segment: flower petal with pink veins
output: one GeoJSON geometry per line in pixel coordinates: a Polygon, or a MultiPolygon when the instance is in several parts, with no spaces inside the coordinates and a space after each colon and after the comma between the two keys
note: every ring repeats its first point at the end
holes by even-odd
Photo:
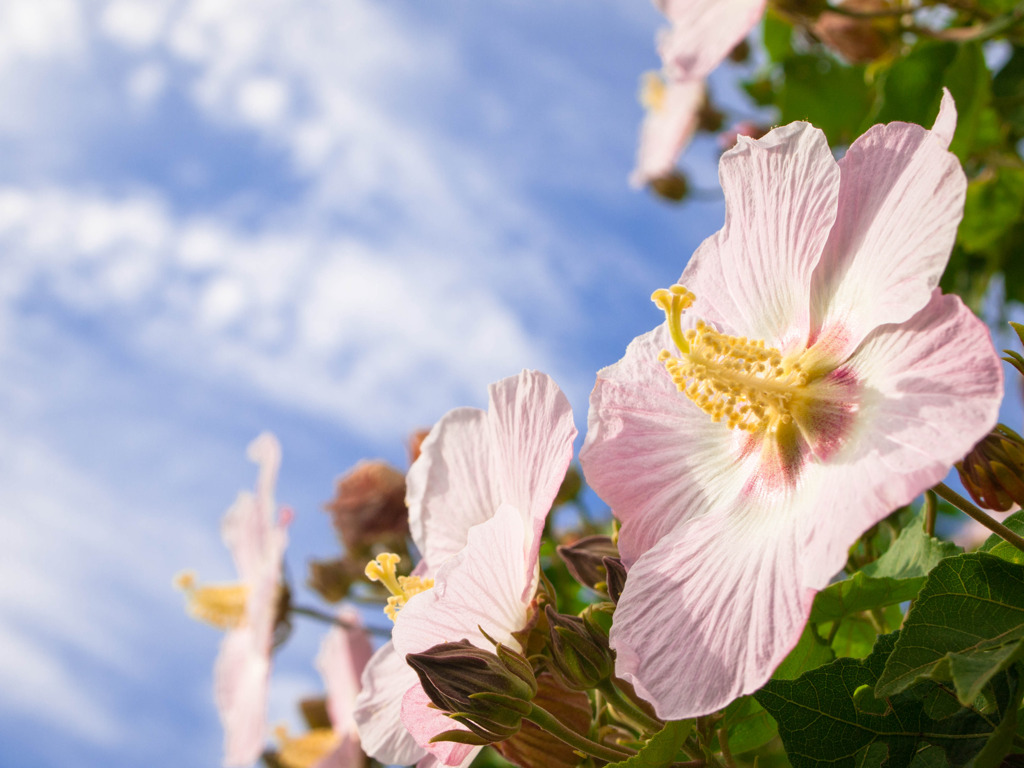
{"type": "Polygon", "coordinates": [[[480,632],[480,627],[495,640],[519,651],[521,646],[511,635],[524,628],[537,581],[536,566],[528,567],[523,553],[528,550],[530,540],[538,535],[525,530],[521,514],[515,507],[506,504],[501,506],[492,518],[470,530],[465,548],[447,561],[436,573],[434,587],[412,597],[400,612],[393,631],[393,643],[399,656],[422,652],[437,644],[466,639],[481,649],[492,650],[493,646],[480,632]]]}
{"type": "Polygon", "coordinates": [[[416,685],[407,692],[403,699],[402,710],[402,720],[415,738],[429,753],[428,757],[419,763],[417,768],[427,765],[461,766],[469,766],[483,747],[446,741],[430,743],[430,739],[443,732],[454,730],[466,731],[470,730],[432,706],[429,698],[420,686],[416,685]],[[433,763],[427,762],[433,757],[433,763]]]}
{"type": "Polygon", "coordinates": [[[419,681],[415,671],[406,662],[404,656],[396,653],[393,643],[389,642],[376,651],[364,670],[361,683],[363,688],[356,700],[354,717],[358,727],[360,741],[366,754],[385,764],[411,765],[421,759],[426,753],[418,746],[401,721],[402,696],[411,686],[419,686],[419,681]]]}
{"type": "Polygon", "coordinates": [[[837,218],[813,278],[811,343],[818,342],[831,360],[841,362],[872,329],[884,324],[906,321],[928,303],[948,260],[963,212],[967,179],[956,157],[947,150],[946,134],[950,122],[955,122],[955,107],[947,91],[937,123],[942,129],[941,135],[910,123],[877,124],[854,142],[840,162],[841,178],[837,218]]]}
{"type": "Polygon", "coordinates": [[[736,146],[722,156],[718,169],[727,207],[724,228],[704,241],[692,258],[678,281],[697,296],[689,314],[717,324],[735,334],[761,340],[784,351],[788,345],[805,342],[810,322],[809,291],[812,275],[835,218],[840,186],[840,170],[821,131],[806,123],[795,123],[776,129],[757,141],[740,136],[736,146]]]}
{"type": "Polygon", "coordinates": [[[636,166],[630,178],[631,186],[641,187],[652,181],[668,176],[675,170],[677,160],[696,132],[699,119],[698,114],[705,97],[705,88],[702,80],[689,80],[666,82],[659,104],[648,107],[641,129],[636,166]]]}
{"type": "MultiPolygon", "coordinates": [[[[548,375],[534,371],[526,371],[491,385],[488,412],[465,408],[456,409],[441,419],[421,446],[421,454],[407,476],[410,529],[430,573],[465,545],[467,530],[493,516],[500,505],[508,502],[519,510],[530,530],[540,532],[571,460],[576,432],[568,400],[548,375]]],[[[540,541],[531,541],[530,561],[535,562],[540,541]]]]}
{"type": "Polygon", "coordinates": [[[658,716],[664,719],[682,719],[718,710],[739,696],[757,690],[797,642],[813,602],[814,591],[799,584],[804,547],[797,526],[802,515],[782,505],[754,504],[739,508],[713,510],[666,537],[639,558],[628,573],[624,591],[619,600],[610,637],[617,656],[616,673],[634,684],[639,694],[653,703],[658,716]]]}
{"type": "Polygon", "coordinates": [[[672,22],[672,27],[660,34],[658,47],[668,77],[678,80],[702,80],[724,60],[729,53],[756,26],[764,11],[767,0],[655,0],[656,7],[672,22]]]}
{"type": "Polygon", "coordinates": [[[671,340],[665,324],[631,342],[622,360],[600,371],[591,397],[588,434],[579,458],[591,488],[608,504],[622,524],[618,544],[627,567],[666,534],[690,518],[692,511],[702,507],[702,497],[723,495],[733,498],[744,481],[737,467],[739,436],[713,421],[677,390],[657,357],[660,350],[671,348],[671,340]]]}

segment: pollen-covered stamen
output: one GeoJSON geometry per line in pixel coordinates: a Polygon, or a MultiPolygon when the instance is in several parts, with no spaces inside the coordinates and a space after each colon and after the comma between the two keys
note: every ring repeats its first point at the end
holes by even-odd
{"type": "Polygon", "coordinates": [[[681,354],[677,357],[665,349],[658,357],[665,365],[678,389],[716,421],[725,421],[728,427],[753,432],[764,430],[775,432],[779,426],[793,421],[795,407],[799,407],[808,379],[796,359],[785,357],[778,350],[766,346],[763,341],[725,335],[699,320],[695,328],[683,331],[681,325],[682,312],[694,302],[694,295],[680,285],[662,289],[652,294],[652,300],[665,311],[671,335],[681,354]]]}
{"type": "Polygon", "coordinates": [[[280,745],[277,758],[281,765],[287,768],[311,768],[318,763],[332,751],[339,744],[339,737],[330,728],[317,728],[299,736],[293,737],[289,735],[286,727],[282,725],[275,728],[274,734],[280,745]]]}
{"type": "Polygon", "coordinates": [[[249,591],[248,586],[241,584],[233,584],[197,586],[195,573],[187,570],[174,578],[174,585],[184,592],[187,599],[186,610],[194,618],[223,630],[233,629],[242,625],[245,621],[246,607],[249,591]]]}
{"type": "Polygon", "coordinates": [[[388,600],[384,612],[394,622],[398,612],[412,596],[433,587],[434,583],[433,579],[416,576],[397,576],[396,567],[401,559],[399,555],[392,553],[383,553],[366,565],[365,572],[367,578],[381,583],[392,595],[388,600]]]}

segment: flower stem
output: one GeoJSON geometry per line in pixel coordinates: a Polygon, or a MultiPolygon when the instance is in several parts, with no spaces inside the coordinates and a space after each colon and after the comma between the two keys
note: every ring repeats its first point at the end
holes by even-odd
{"type": "Polygon", "coordinates": [[[390,636],[390,631],[388,630],[375,627],[363,627],[358,625],[338,618],[315,608],[293,605],[289,607],[290,613],[304,616],[328,624],[339,627],[348,631],[359,629],[374,634],[390,636]]]}
{"type": "Polygon", "coordinates": [[[937,499],[935,491],[929,490],[925,492],[924,501],[924,530],[930,536],[934,538],[937,508],[937,499]]]}
{"type": "Polygon", "coordinates": [[[664,727],[664,723],[648,715],[616,687],[610,679],[599,687],[610,703],[619,713],[639,726],[645,731],[651,734],[660,732],[664,727]]]}
{"type": "Polygon", "coordinates": [[[989,529],[1020,550],[1024,552],[1024,539],[1004,525],[1000,523],[967,500],[944,484],[940,483],[933,488],[937,495],[953,505],[978,522],[989,529]]]}
{"type": "Polygon", "coordinates": [[[525,715],[524,719],[529,720],[573,748],[591,756],[609,762],[619,762],[635,754],[632,750],[628,751],[600,744],[570,729],[541,707],[534,704],[529,714],[525,715]]]}

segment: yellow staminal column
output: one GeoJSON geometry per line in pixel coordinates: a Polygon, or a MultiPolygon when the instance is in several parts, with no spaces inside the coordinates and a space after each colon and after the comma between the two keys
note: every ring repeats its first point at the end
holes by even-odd
{"type": "Polygon", "coordinates": [[[184,592],[187,598],[186,611],[194,618],[209,624],[222,630],[228,630],[241,626],[245,620],[246,604],[249,590],[247,586],[240,584],[197,586],[195,572],[187,571],[175,576],[174,585],[184,592]]]}
{"type": "Polygon", "coordinates": [[[286,726],[277,726],[274,733],[280,745],[277,756],[280,763],[287,768],[311,768],[330,753],[337,745],[340,739],[330,728],[318,728],[296,737],[289,736],[286,726]]]}
{"type": "Polygon", "coordinates": [[[397,576],[396,566],[401,560],[399,555],[392,553],[384,553],[368,563],[365,569],[365,574],[369,580],[379,582],[391,593],[385,612],[391,620],[395,621],[398,612],[412,596],[433,587],[434,583],[433,579],[423,578],[416,576],[397,576]]]}
{"type": "Polygon", "coordinates": [[[672,338],[678,349],[679,356],[663,349],[659,355],[677,388],[717,422],[725,421],[728,427],[751,432],[777,433],[782,426],[793,422],[794,414],[806,405],[808,377],[796,358],[783,356],[779,350],[766,346],[763,341],[731,336],[720,332],[699,320],[694,328],[682,331],[681,320],[683,312],[693,304],[695,295],[680,285],[674,285],[669,289],[661,289],[652,294],[652,299],[665,313],[672,338]]]}

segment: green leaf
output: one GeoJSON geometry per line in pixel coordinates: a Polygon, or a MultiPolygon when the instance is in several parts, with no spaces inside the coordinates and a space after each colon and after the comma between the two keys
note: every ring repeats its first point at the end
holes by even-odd
{"type": "Polygon", "coordinates": [[[879,696],[897,694],[920,680],[952,681],[961,704],[968,705],[974,702],[990,680],[1024,656],[1024,567],[985,553],[975,553],[947,559],[933,570],[906,619],[903,630],[875,690],[879,696]]]}
{"type": "Polygon", "coordinates": [[[770,741],[778,734],[778,727],[775,721],[756,700],[753,696],[745,696],[736,700],[726,708],[724,715],[724,725],[727,730],[729,749],[734,755],[757,748],[770,741]]]}
{"type": "Polygon", "coordinates": [[[765,49],[770,59],[779,63],[794,54],[792,42],[793,29],[792,25],[785,21],[775,12],[769,8],[765,15],[763,25],[763,40],[765,49]]]}
{"type": "Polygon", "coordinates": [[[828,57],[813,55],[798,55],[787,58],[783,63],[784,81],[777,101],[781,111],[780,124],[805,119],[823,130],[831,145],[848,144],[859,134],[866,115],[870,112],[874,101],[874,91],[865,82],[864,67],[844,65],[828,57]],[[828,98],[822,98],[822,94],[828,94],[828,98]]]}
{"type": "Polygon", "coordinates": [[[1015,46],[1011,57],[993,79],[993,105],[1017,136],[1024,135],[1024,47],[1015,46]]]}
{"type": "Polygon", "coordinates": [[[991,167],[968,184],[964,216],[959,232],[959,241],[966,250],[972,252],[981,252],[992,246],[1016,224],[1024,207],[1024,169],[1013,167],[991,167]]]}
{"type": "Polygon", "coordinates": [[[863,568],[848,579],[832,584],[818,594],[813,605],[810,617],[812,623],[835,621],[862,611],[895,604],[913,599],[924,584],[927,573],[944,558],[957,553],[959,549],[956,545],[931,537],[924,531],[922,515],[918,514],[879,559],[863,568]]]}
{"type": "Polygon", "coordinates": [[[642,747],[638,753],[625,760],[609,764],[604,768],[665,768],[677,760],[677,753],[693,730],[695,721],[691,720],[669,722],[642,747]]]}
{"type": "MultiPolygon", "coordinates": [[[[1024,552],[1006,541],[997,534],[993,533],[981,546],[978,551],[987,552],[1008,561],[1024,565],[1024,552]]],[[[1016,534],[1024,535],[1024,511],[1018,511],[1001,522],[1016,534]]]]}
{"type": "Polygon", "coordinates": [[[957,46],[952,43],[925,43],[917,46],[906,56],[896,59],[884,76],[883,89],[883,102],[873,122],[887,122],[899,120],[930,126],[938,112],[945,72],[957,56],[957,46]]]}
{"type": "Polygon", "coordinates": [[[833,661],[835,656],[830,646],[819,635],[812,624],[808,622],[797,644],[775,671],[772,678],[781,679],[794,679],[808,671],[833,661]]]}
{"type": "Polygon", "coordinates": [[[943,83],[950,91],[956,103],[958,116],[956,131],[949,149],[963,162],[971,155],[978,142],[980,132],[983,127],[982,116],[991,99],[991,75],[984,57],[982,47],[979,43],[970,43],[959,46],[956,55],[944,73],[943,83]]]}
{"type": "Polygon", "coordinates": [[[979,754],[997,731],[1002,717],[1015,707],[1019,697],[1017,673],[1006,673],[993,679],[995,711],[989,716],[959,705],[953,713],[937,719],[930,716],[923,699],[933,693],[955,699],[953,692],[929,682],[878,702],[871,702],[870,689],[874,687],[897,641],[897,633],[880,636],[872,653],[863,661],[845,658],[814,670],[794,681],[772,680],[754,697],[779,724],[779,733],[794,768],[858,768],[865,767],[906,768],[911,765],[935,768],[940,753],[918,755],[927,744],[941,749],[950,766],[962,766],[979,754]]]}

